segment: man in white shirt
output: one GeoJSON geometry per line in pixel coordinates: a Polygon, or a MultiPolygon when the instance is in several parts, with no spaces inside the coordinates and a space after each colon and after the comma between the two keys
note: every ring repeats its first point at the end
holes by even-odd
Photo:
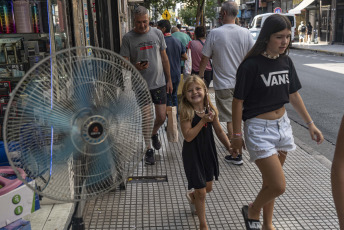
{"type": "MultiPolygon", "coordinates": [[[[235,24],[236,17],[238,13],[238,5],[232,1],[227,1],[222,4],[220,14],[223,24],[221,27],[211,30],[206,40],[202,53],[203,54],[200,65],[199,76],[203,78],[206,66],[210,58],[212,58],[213,71],[214,71],[213,80],[213,84],[215,91],[215,97],[216,105],[219,111],[219,118],[220,122],[226,122],[229,140],[233,137],[232,116],[232,102],[236,79],[236,73],[239,66],[242,61],[254,44],[252,36],[248,30],[235,24]]],[[[243,165],[242,156],[240,154],[237,158],[233,158],[229,154],[225,159],[225,160],[236,165],[243,165]]]]}

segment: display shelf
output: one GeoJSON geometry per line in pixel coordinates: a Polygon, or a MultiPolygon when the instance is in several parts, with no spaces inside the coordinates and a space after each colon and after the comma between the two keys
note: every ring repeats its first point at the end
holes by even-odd
{"type": "Polygon", "coordinates": [[[49,33],[13,33],[9,34],[0,34],[0,38],[9,38],[24,37],[28,39],[38,39],[45,38],[49,39],[49,33]]]}

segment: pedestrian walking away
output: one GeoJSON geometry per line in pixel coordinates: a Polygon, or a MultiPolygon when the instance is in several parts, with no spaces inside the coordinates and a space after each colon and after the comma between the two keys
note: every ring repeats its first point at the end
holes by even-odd
{"type": "MultiPolygon", "coordinates": [[[[206,37],[206,30],[204,26],[199,26],[195,28],[195,35],[196,39],[191,41],[189,44],[189,48],[191,49],[192,63],[192,70],[191,74],[195,74],[198,75],[199,73],[200,64],[202,55],[202,51],[206,37]]],[[[206,84],[207,88],[209,88],[209,85],[212,79],[213,71],[212,72],[211,62],[209,61],[206,66],[206,68],[204,74],[204,80],[206,84]]]]}
{"type": "Polygon", "coordinates": [[[303,43],[305,42],[305,38],[307,29],[307,27],[305,26],[303,21],[302,20],[298,28],[299,42],[300,44],[302,40],[302,44],[303,43]]]}
{"type": "Polygon", "coordinates": [[[288,18],[279,14],[273,14],[266,19],[254,47],[248,53],[238,69],[232,107],[233,113],[233,131],[232,148],[235,153],[241,152],[244,145],[243,135],[245,139],[246,148],[250,156],[250,161],[255,162],[262,175],[262,187],[252,204],[246,205],[242,208],[242,213],[245,220],[246,229],[275,229],[273,225],[272,220],[275,199],[284,193],[286,186],[283,165],[286,159],[287,153],[296,149],[289,119],[284,105],[289,102],[300,116],[308,127],[311,138],[319,144],[323,142],[323,136],[312,120],[298,92],[302,87],[292,61],[288,55],[291,35],[291,24],[288,18]],[[262,227],[259,220],[261,210],[263,210],[263,222],[262,227]],[[244,123],[244,136],[242,132],[242,119],[244,123]]]}
{"type": "MultiPolygon", "coordinates": [[[[219,121],[227,123],[227,131],[229,139],[231,139],[233,131],[232,122],[232,109],[233,94],[235,85],[237,69],[245,56],[252,47],[254,43],[253,37],[248,30],[237,25],[235,23],[238,12],[238,6],[236,2],[232,1],[227,1],[222,4],[220,14],[223,24],[221,27],[211,30],[205,42],[202,52],[199,74],[200,77],[205,77],[205,71],[211,57],[212,58],[213,76],[213,85],[215,92],[215,98],[216,106],[219,111],[219,121]]],[[[234,158],[230,155],[225,156],[226,161],[236,165],[242,165],[243,163],[241,154],[234,158]]]]}
{"type": "Polygon", "coordinates": [[[172,95],[168,97],[167,98],[167,105],[170,106],[174,106],[178,107],[178,99],[177,94],[178,88],[180,81],[181,76],[180,67],[181,60],[187,60],[186,49],[183,45],[178,39],[171,36],[171,26],[169,21],[167,20],[160,20],[157,24],[157,28],[163,32],[165,40],[167,47],[166,52],[169,60],[170,66],[170,73],[172,81],[173,89],[172,95]]]}
{"type": "Polygon", "coordinates": [[[313,28],[313,27],[309,21],[307,24],[307,43],[311,44],[309,43],[311,43],[311,39],[313,28]]]}
{"type": "MultiPolygon", "coordinates": [[[[170,66],[166,51],[166,44],[162,32],[156,28],[149,26],[148,10],[144,6],[139,6],[134,9],[134,29],[123,36],[120,52],[121,55],[132,63],[140,72],[142,76],[146,81],[151,94],[155,109],[155,119],[151,137],[145,136],[146,153],[145,156],[145,163],[151,165],[155,164],[154,151],[151,147],[150,138],[153,146],[157,151],[162,147],[158,135],[158,131],[165,121],[166,117],[166,93],[172,93],[173,89],[170,72],[170,66]]],[[[154,115],[149,113],[148,104],[147,107],[142,109],[142,115],[145,117],[154,115]]],[[[143,127],[144,132],[147,127],[143,127]]]]}
{"type": "Polygon", "coordinates": [[[332,192],[339,221],[340,229],[340,230],[344,230],[344,116],[343,116],[340,128],[338,134],[333,162],[331,172],[331,176],[332,192]]]}
{"type": "Polygon", "coordinates": [[[184,137],[182,153],[183,163],[186,176],[188,183],[188,191],[186,195],[193,213],[197,214],[200,224],[200,230],[208,230],[206,220],[205,207],[206,193],[212,192],[213,179],[218,180],[219,172],[219,167],[217,154],[213,132],[213,127],[218,138],[229,152],[230,148],[230,143],[228,138],[221,128],[218,118],[218,111],[211,102],[208,94],[208,90],[203,80],[196,75],[192,75],[186,79],[183,86],[181,103],[179,104],[181,130],[184,137]]]}
{"type": "MultiPolygon", "coordinates": [[[[176,38],[181,41],[184,47],[186,48],[188,44],[191,40],[190,36],[187,35],[187,34],[180,31],[181,27],[181,26],[179,23],[176,28],[175,26],[172,31],[170,32],[172,32],[172,36],[176,38]]],[[[181,61],[181,73],[183,73],[184,65],[184,61],[181,61]]]]}

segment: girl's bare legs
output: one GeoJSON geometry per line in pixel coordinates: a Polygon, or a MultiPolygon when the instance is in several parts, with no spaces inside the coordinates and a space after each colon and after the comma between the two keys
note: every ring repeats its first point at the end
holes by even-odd
{"type": "Polygon", "coordinates": [[[205,203],[206,193],[209,193],[212,189],[212,181],[206,183],[206,188],[199,189],[195,189],[195,190],[193,193],[195,200],[194,199],[197,214],[200,224],[200,230],[208,230],[208,227],[206,222],[205,211],[205,203]]]}
{"type": "Polygon", "coordinates": [[[277,154],[275,154],[267,158],[260,159],[255,162],[259,169],[262,174],[263,182],[263,186],[252,205],[250,207],[249,205],[248,216],[249,219],[259,220],[260,215],[260,211],[265,205],[264,215],[267,220],[272,222],[272,216],[274,201],[274,199],[284,193],[286,185],[284,174],[280,160],[277,154]]]}
{"type": "MultiPolygon", "coordinates": [[[[273,226],[272,221],[275,198],[273,200],[269,202],[265,205],[263,207],[263,221],[262,230],[272,230],[276,229],[273,226]]],[[[279,155],[278,156],[282,168],[286,159],[287,152],[285,152],[279,151],[279,155]]],[[[266,187],[266,184],[263,179],[263,184],[262,188],[266,187]]]]}

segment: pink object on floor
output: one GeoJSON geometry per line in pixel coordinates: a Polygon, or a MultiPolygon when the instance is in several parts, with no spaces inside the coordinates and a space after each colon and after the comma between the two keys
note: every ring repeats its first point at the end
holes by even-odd
{"type": "MultiPolygon", "coordinates": [[[[23,183],[22,182],[22,181],[18,179],[13,179],[13,180],[0,176],[0,185],[3,186],[0,190],[0,196],[5,194],[11,191],[16,188],[23,183]]],[[[6,174],[15,175],[15,173],[11,166],[1,166],[0,169],[0,175],[1,173],[6,174]]],[[[26,178],[26,174],[23,169],[17,168],[22,178],[26,178]]]]}

